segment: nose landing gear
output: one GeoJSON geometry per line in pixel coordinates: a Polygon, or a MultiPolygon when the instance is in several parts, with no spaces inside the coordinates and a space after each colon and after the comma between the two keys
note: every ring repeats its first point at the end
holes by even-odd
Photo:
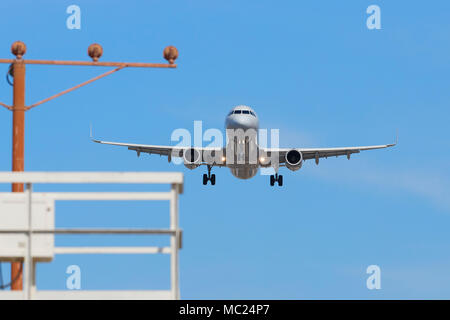
{"type": "Polygon", "coordinates": [[[274,174],[276,175],[271,175],[270,178],[270,185],[273,186],[274,186],[275,182],[278,182],[278,185],[281,187],[283,184],[283,177],[282,175],[278,175],[278,173],[274,174]]]}
{"type": "Polygon", "coordinates": [[[209,180],[211,183],[211,185],[215,185],[215,183],[216,179],[215,174],[211,174],[211,170],[212,166],[209,165],[207,166],[208,170],[208,174],[203,174],[203,185],[206,185],[208,182],[209,180]]]}

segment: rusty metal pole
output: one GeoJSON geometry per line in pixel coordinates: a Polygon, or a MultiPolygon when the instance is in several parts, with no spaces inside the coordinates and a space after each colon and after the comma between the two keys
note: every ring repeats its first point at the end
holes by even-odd
{"type": "MultiPolygon", "coordinates": [[[[13,105],[9,106],[4,103],[0,102],[1,106],[5,107],[13,112],[12,157],[12,171],[24,171],[24,142],[25,120],[25,112],[29,109],[51,100],[62,95],[115,72],[126,67],[165,68],[176,68],[175,60],[178,58],[178,51],[175,47],[171,46],[166,47],[163,52],[163,57],[170,63],[166,64],[156,63],[110,62],[98,62],[99,58],[102,56],[103,50],[101,46],[95,43],[90,45],[88,49],[88,55],[92,58],[93,62],[81,61],[66,61],[44,60],[23,60],[23,56],[26,52],[26,45],[20,41],[16,41],[11,45],[11,50],[16,59],[0,59],[0,63],[5,63],[12,64],[12,74],[14,79],[13,86],[13,105]],[[71,88],[63,91],[49,98],[40,101],[30,106],[25,106],[25,63],[34,64],[57,65],[96,66],[113,66],[117,68],[71,88]]],[[[11,290],[23,290],[23,261],[11,262],[11,290]]],[[[12,183],[12,192],[23,192],[24,188],[23,183],[12,183]]]]}
{"type": "MultiPolygon", "coordinates": [[[[16,55],[16,59],[13,64],[13,108],[12,149],[12,171],[24,171],[24,150],[25,108],[25,64],[22,58],[26,51],[26,45],[22,42],[18,41],[13,43],[11,50],[14,55],[16,55]]],[[[11,290],[23,290],[23,275],[22,271],[23,262],[11,262],[11,290]]],[[[20,183],[12,183],[12,192],[24,192],[24,186],[20,183]]]]}

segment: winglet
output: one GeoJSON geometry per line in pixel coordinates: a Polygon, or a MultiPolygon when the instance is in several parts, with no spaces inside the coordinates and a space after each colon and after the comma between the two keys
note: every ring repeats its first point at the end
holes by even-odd
{"type": "Polygon", "coordinates": [[[388,147],[392,147],[397,145],[398,143],[398,128],[396,131],[396,135],[395,142],[387,145],[388,147]]]}
{"type": "Polygon", "coordinates": [[[392,147],[397,145],[398,143],[398,128],[396,131],[396,135],[395,142],[390,144],[385,145],[388,147],[392,147]]]}
{"type": "Polygon", "coordinates": [[[90,137],[91,141],[98,143],[100,143],[100,140],[94,139],[93,136],[93,132],[92,123],[90,123],[90,137]]]}

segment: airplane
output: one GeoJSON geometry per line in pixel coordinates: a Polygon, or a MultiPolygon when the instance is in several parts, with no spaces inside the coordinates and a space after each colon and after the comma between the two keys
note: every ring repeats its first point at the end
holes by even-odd
{"type": "Polygon", "coordinates": [[[250,107],[243,105],[239,105],[231,109],[226,118],[225,123],[228,138],[226,148],[179,146],[145,145],[96,140],[91,137],[92,141],[96,143],[126,147],[130,150],[136,151],[138,156],[142,153],[155,154],[167,156],[170,163],[173,156],[183,158],[184,165],[190,170],[206,164],[208,173],[203,175],[203,186],[209,182],[215,186],[216,179],[215,174],[211,174],[211,168],[216,167],[228,167],[236,178],[247,179],[254,177],[260,168],[272,167],[275,172],[270,178],[269,182],[272,187],[277,183],[279,187],[283,185],[283,175],[278,174],[279,167],[285,167],[292,171],[300,170],[304,161],[314,159],[318,166],[320,158],[327,158],[333,156],[346,156],[350,161],[350,155],[361,151],[386,148],[396,146],[397,140],[394,144],[349,147],[327,148],[261,148],[257,146],[256,132],[259,128],[259,120],[255,111],[250,107]],[[255,134],[247,134],[247,132],[252,132],[255,134]]]}

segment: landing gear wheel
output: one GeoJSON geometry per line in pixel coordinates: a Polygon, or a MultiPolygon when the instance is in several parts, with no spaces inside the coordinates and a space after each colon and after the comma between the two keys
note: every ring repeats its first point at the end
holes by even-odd
{"type": "Polygon", "coordinates": [[[273,186],[274,186],[275,182],[277,182],[279,186],[282,186],[283,184],[283,177],[282,175],[274,174],[276,175],[271,175],[270,178],[270,185],[273,186]]]}
{"type": "Polygon", "coordinates": [[[208,182],[209,180],[211,183],[211,185],[215,185],[215,183],[216,179],[215,174],[211,174],[211,172],[212,166],[208,165],[208,174],[203,174],[203,185],[206,185],[208,182]]]}

